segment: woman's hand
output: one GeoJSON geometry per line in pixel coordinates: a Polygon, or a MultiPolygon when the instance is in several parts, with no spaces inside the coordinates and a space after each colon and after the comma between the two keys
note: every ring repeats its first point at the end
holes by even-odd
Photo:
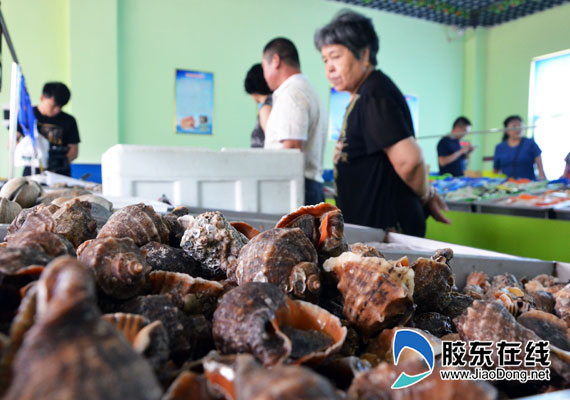
{"type": "Polygon", "coordinates": [[[335,164],[336,165],[340,159],[342,151],[345,145],[346,144],[342,141],[337,141],[334,147],[333,152],[333,164],[335,164]]]}
{"type": "Polygon", "coordinates": [[[451,224],[451,220],[446,217],[443,213],[443,211],[449,211],[449,210],[443,199],[436,193],[430,198],[426,204],[433,218],[437,221],[447,224],[451,224]]]}

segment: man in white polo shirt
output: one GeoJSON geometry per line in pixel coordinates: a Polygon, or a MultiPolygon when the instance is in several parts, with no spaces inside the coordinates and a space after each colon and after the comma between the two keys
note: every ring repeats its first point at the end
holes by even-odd
{"type": "Polygon", "coordinates": [[[305,204],[310,205],[319,203],[324,201],[323,181],[322,175],[323,169],[323,154],[326,141],[327,121],[327,114],[318,95],[306,77],[301,73],[298,53],[294,44],[286,38],[277,38],[270,41],[263,50],[262,65],[265,79],[270,89],[274,91],[273,96],[273,107],[267,122],[265,133],[265,143],[264,148],[275,149],[300,149],[304,154],[305,196],[305,204]]]}

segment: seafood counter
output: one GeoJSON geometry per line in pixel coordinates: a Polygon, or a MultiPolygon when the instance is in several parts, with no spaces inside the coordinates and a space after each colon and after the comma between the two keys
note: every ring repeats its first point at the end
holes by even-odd
{"type": "Polygon", "coordinates": [[[524,179],[474,178],[461,177],[457,178],[446,177],[448,178],[434,180],[432,184],[447,203],[449,208],[456,211],[487,213],[556,219],[567,219],[557,210],[570,208],[570,191],[567,179],[551,181],[531,181],[524,179]]]}
{"type": "MultiPolygon", "coordinates": [[[[5,191],[6,201],[17,203],[21,210],[13,215],[0,249],[0,396],[5,399],[285,399],[486,399],[513,398],[535,394],[564,397],[570,387],[570,285],[549,273],[487,275],[485,266],[473,264],[464,285],[456,280],[453,249],[444,248],[416,258],[386,256],[374,243],[355,242],[345,226],[341,210],[327,203],[300,208],[273,223],[251,224],[218,211],[193,212],[188,207],[178,207],[163,215],[141,202],[114,211],[111,203],[96,195],[71,191],[46,194],[34,187],[23,205],[13,191],[5,191]],[[447,343],[497,343],[503,341],[520,344],[522,350],[514,356],[524,373],[545,372],[547,380],[443,380],[440,372],[460,370],[446,362],[447,343]],[[400,332],[413,332],[423,338],[432,351],[433,361],[409,348],[396,352],[394,343],[400,332]],[[548,362],[526,365],[534,343],[546,343],[548,362]],[[403,389],[391,389],[403,372],[413,377],[423,373],[426,377],[403,389]]],[[[502,366],[494,353],[483,367],[461,367],[473,373],[502,366]]]]}

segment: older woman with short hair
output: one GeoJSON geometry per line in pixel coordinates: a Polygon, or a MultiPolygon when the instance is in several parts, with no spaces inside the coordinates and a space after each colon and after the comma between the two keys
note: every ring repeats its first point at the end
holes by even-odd
{"type": "Polygon", "coordinates": [[[441,212],[446,209],[445,204],[429,185],[426,168],[421,151],[415,139],[411,115],[404,97],[392,80],[376,67],[379,41],[370,18],[351,11],[342,11],[328,24],[315,33],[315,45],[322,55],[328,80],[337,91],[348,91],[352,96],[344,118],[343,128],[335,148],[334,158],[337,204],[342,211],[346,222],[390,230],[416,236],[424,236],[426,227],[425,220],[427,210],[436,220],[447,223],[451,222],[441,212]]]}

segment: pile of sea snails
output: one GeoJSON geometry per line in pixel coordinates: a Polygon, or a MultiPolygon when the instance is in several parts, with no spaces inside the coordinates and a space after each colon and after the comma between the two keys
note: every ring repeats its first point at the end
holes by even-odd
{"type": "Polygon", "coordinates": [[[430,258],[387,260],[376,247],[361,243],[347,244],[341,210],[327,203],[303,208],[283,217],[274,228],[261,232],[241,221],[228,221],[220,211],[193,215],[183,206],[161,216],[145,204],[130,205],[111,214],[112,206],[96,196],[74,193],[26,205],[12,220],[6,240],[0,246],[0,397],[7,399],[230,399],[494,399],[556,391],[570,386],[570,285],[545,275],[519,280],[507,274],[490,278],[481,272],[471,273],[462,292],[455,286],[451,249],[441,249],[430,258]],[[440,379],[442,340],[525,342],[544,339],[550,341],[550,381],[453,381],[440,379]],[[428,369],[422,358],[414,351],[404,350],[395,366],[392,345],[394,335],[402,328],[416,330],[429,339],[436,357],[434,373],[409,388],[395,390],[390,388],[402,371],[412,376],[428,369]]]}

